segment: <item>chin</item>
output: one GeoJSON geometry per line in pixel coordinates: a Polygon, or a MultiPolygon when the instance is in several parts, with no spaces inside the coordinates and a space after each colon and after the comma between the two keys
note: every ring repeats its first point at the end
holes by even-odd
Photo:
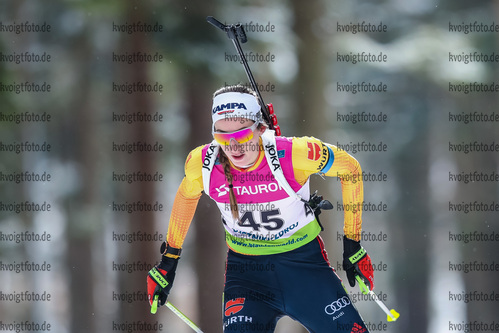
{"type": "Polygon", "coordinates": [[[239,167],[243,167],[249,164],[249,162],[245,159],[241,160],[237,160],[231,159],[231,161],[235,166],[239,167]]]}
{"type": "Polygon", "coordinates": [[[247,166],[252,163],[248,157],[249,156],[245,156],[241,159],[236,158],[232,156],[231,155],[230,159],[232,163],[233,164],[238,167],[243,168],[247,167],[247,166]]]}
{"type": "Polygon", "coordinates": [[[233,165],[234,165],[240,168],[246,168],[251,165],[255,163],[258,157],[258,153],[254,153],[249,151],[245,151],[242,155],[239,153],[231,154],[230,152],[226,152],[226,153],[233,165]]]}

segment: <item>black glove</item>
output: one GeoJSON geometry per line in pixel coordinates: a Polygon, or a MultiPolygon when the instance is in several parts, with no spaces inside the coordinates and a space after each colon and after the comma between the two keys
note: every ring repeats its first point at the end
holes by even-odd
{"type": "Polygon", "coordinates": [[[370,257],[365,250],[360,244],[360,242],[355,241],[344,236],[343,239],[344,250],[343,255],[343,268],[345,271],[351,288],[355,286],[356,278],[358,276],[369,290],[364,290],[362,287],[362,283],[359,283],[362,292],[367,293],[374,288],[374,284],[373,269],[370,257]]]}
{"type": "Polygon", "coordinates": [[[180,258],[181,249],[177,249],[169,246],[165,243],[163,243],[160,250],[162,254],[161,262],[150,270],[147,277],[147,289],[149,302],[151,306],[151,312],[155,313],[158,305],[161,306],[165,304],[169,293],[172,287],[178,262],[180,258]]]}

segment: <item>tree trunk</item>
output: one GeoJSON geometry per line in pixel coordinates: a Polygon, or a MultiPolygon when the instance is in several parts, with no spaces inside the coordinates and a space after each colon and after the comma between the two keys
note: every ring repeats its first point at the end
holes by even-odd
{"type": "MultiPolygon", "coordinates": [[[[428,235],[430,216],[428,197],[429,192],[428,179],[430,143],[428,129],[429,115],[431,96],[426,96],[412,108],[408,108],[408,116],[411,120],[407,123],[415,129],[406,131],[415,135],[408,137],[405,145],[399,147],[398,153],[394,153],[392,163],[395,167],[395,179],[400,197],[394,210],[390,217],[391,230],[397,230],[393,238],[394,247],[393,252],[397,254],[394,263],[396,270],[391,272],[394,277],[397,299],[393,304],[403,304],[404,320],[400,322],[398,330],[405,332],[426,332],[428,327],[427,309],[429,304],[427,292],[428,286],[428,272],[426,268],[429,264],[429,239],[428,235]]],[[[414,91],[423,91],[423,82],[413,79],[414,91]]]]}
{"type": "MultiPolygon", "coordinates": [[[[197,275],[199,324],[203,331],[210,332],[218,332],[222,330],[222,310],[221,303],[224,279],[225,259],[224,231],[218,210],[212,200],[203,195],[198,205],[193,224],[195,236],[195,270],[197,275]]],[[[186,87],[187,112],[191,131],[188,142],[190,149],[211,141],[211,98],[212,94],[206,81],[206,76],[198,70],[192,73],[186,87]]]]}
{"type": "Polygon", "coordinates": [[[75,333],[94,332],[96,328],[95,317],[94,280],[92,240],[95,235],[93,228],[87,227],[97,222],[86,220],[99,217],[92,213],[93,207],[99,205],[99,196],[96,185],[96,149],[93,125],[96,117],[91,101],[91,82],[90,49],[87,35],[84,31],[75,42],[75,61],[80,67],[80,88],[69,118],[70,127],[66,127],[67,131],[66,136],[74,146],[64,145],[71,158],[80,164],[82,171],[82,188],[78,194],[69,200],[68,211],[67,243],[68,245],[67,258],[69,270],[70,311],[71,321],[70,331],[75,333]]]}
{"type": "MultiPolygon", "coordinates": [[[[159,243],[134,242],[130,245],[120,243],[118,253],[128,248],[128,254],[126,258],[127,262],[145,262],[150,265],[154,265],[160,260],[159,243]]],[[[164,149],[163,152],[136,152],[132,154],[126,154],[124,166],[120,166],[120,171],[126,171],[130,172],[139,171],[145,173],[154,174],[157,170],[158,154],[165,154],[164,149]]],[[[123,193],[123,199],[129,202],[135,202],[139,201],[153,205],[157,200],[155,191],[157,183],[150,181],[139,181],[131,184],[122,185],[127,189],[123,193]]],[[[150,211],[142,211],[129,214],[123,219],[122,223],[127,223],[127,230],[131,235],[140,232],[150,234],[154,234],[156,230],[155,225],[155,216],[158,212],[150,211]]],[[[159,93],[135,92],[124,97],[126,104],[123,110],[113,110],[122,114],[122,112],[152,114],[154,98],[159,98],[159,93]]],[[[116,141],[143,142],[154,145],[158,140],[154,132],[153,122],[141,121],[132,124],[122,138],[116,141]]],[[[121,321],[147,321],[151,323],[158,321],[158,317],[150,315],[150,308],[146,302],[135,302],[131,304],[121,302],[121,321]]],[[[149,75],[150,69],[147,62],[138,62],[131,65],[122,65],[124,75],[118,79],[128,82],[143,82],[151,83],[149,75]]],[[[131,274],[120,272],[120,285],[122,291],[135,292],[144,292],[146,287],[145,283],[147,271],[136,271],[131,274]]],[[[151,53],[150,44],[151,35],[135,33],[124,37],[125,52],[132,52],[151,53]]],[[[127,15],[129,22],[148,22],[147,14],[148,10],[146,4],[140,4],[134,7],[129,6],[127,15]]],[[[121,92],[117,97],[122,98],[121,92]]]]}
{"type": "MultiPolygon", "coordinates": [[[[293,102],[296,106],[293,118],[298,126],[293,129],[292,136],[314,136],[326,142],[330,139],[327,134],[328,124],[324,115],[328,112],[323,90],[326,83],[326,72],[325,51],[323,46],[324,40],[315,33],[315,22],[324,14],[324,6],[321,1],[306,2],[297,0],[291,1],[294,15],[294,22],[293,29],[298,39],[298,46],[297,51],[299,68],[294,87],[295,91],[293,102]]],[[[332,266],[334,266],[336,256],[333,250],[333,229],[332,225],[336,224],[328,211],[323,211],[320,217],[325,230],[321,235],[324,240],[332,266]]],[[[312,175],[310,182],[311,193],[317,190],[319,194],[334,203],[333,195],[330,189],[333,179],[324,179],[312,175]]],[[[307,332],[305,328],[293,325],[294,333],[307,332]]],[[[290,332],[291,328],[283,327],[280,331],[290,332]]],[[[341,192],[335,195],[341,197],[341,192]]],[[[282,130],[289,133],[287,129],[282,130]]]]}

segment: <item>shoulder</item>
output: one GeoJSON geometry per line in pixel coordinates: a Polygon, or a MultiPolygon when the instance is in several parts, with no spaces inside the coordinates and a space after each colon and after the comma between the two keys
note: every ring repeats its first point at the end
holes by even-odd
{"type": "Polygon", "coordinates": [[[312,161],[318,161],[324,156],[328,157],[329,151],[328,146],[324,142],[317,138],[309,136],[302,137],[292,137],[292,146],[293,152],[312,161]]]}
{"type": "Polygon", "coordinates": [[[185,176],[189,179],[194,180],[192,179],[197,179],[202,177],[202,164],[203,156],[206,152],[207,147],[208,148],[209,144],[205,144],[197,147],[190,151],[186,159],[184,168],[185,170],[185,176]]]}
{"type": "Polygon", "coordinates": [[[309,150],[309,148],[314,146],[316,145],[320,146],[324,143],[321,140],[314,137],[308,136],[305,136],[301,137],[293,137],[291,138],[294,150],[295,149],[309,150]]]}
{"type": "Polygon", "coordinates": [[[298,169],[313,173],[322,172],[325,168],[330,166],[334,160],[334,147],[325,143],[321,140],[317,138],[309,136],[302,137],[292,137],[292,147],[293,165],[298,169]]]}

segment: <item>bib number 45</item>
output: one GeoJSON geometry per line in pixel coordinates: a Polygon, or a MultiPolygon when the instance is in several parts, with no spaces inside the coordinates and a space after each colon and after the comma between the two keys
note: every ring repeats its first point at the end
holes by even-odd
{"type": "Polygon", "coordinates": [[[271,231],[280,229],[284,224],[284,220],[278,217],[280,213],[279,209],[273,209],[275,210],[263,211],[260,212],[261,223],[260,224],[255,221],[254,213],[258,214],[258,212],[248,211],[245,212],[238,223],[239,226],[244,227],[251,227],[255,231],[259,231],[261,227],[265,228],[267,230],[271,231]]]}

